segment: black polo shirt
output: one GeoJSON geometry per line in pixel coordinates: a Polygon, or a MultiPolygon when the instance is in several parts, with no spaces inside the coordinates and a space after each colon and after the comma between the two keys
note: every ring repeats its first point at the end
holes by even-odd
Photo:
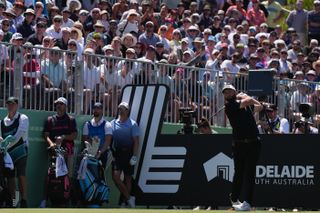
{"type": "Polygon", "coordinates": [[[254,107],[253,105],[245,108],[240,108],[240,101],[233,101],[225,104],[225,112],[228,118],[233,129],[233,136],[235,140],[252,139],[256,139],[259,133],[258,134],[258,130],[253,114],[254,107]]]}

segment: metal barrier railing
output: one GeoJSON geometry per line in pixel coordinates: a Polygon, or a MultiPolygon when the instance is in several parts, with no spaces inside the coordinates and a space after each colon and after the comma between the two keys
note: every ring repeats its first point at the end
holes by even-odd
{"type": "MultiPolygon", "coordinates": [[[[247,92],[248,86],[248,73],[233,74],[215,70],[179,65],[156,63],[146,59],[127,59],[86,53],[79,55],[75,52],[40,47],[20,46],[13,46],[6,43],[0,43],[8,52],[7,57],[0,59],[1,70],[0,81],[0,106],[4,107],[6,98],[13,95],[19,97],[21,101],[21,107],[28,109],[54,111],[54,100],[61,96],[67,97],[69,104],[69,112],[77,114],[91,114],[93,102],[98,101],[103,103],[106,116],[112,117],[116,116],[121,90],[126,84],[149,84],[159,83],[166,84],[170,89],[170,95],[165,117],[166,122],[179,122],[180,117],[179,110],[185,108],[195,111],[196,121],[205,116],[212,125],[227,126],[224,110],[219,111],[223,107],[224,102],[221,90],[225,83],[232,83],[239,91],[247,92]]],[[[316,114],[320,114],[320,93],[318,83],[292,79],[284,79],[274,78],[273,87],[274,94],[267,97],[267,102],[277,104],[279,115],[294,121],[294,112],[298,112],[298,103],[309,102],[313,103],[316,114]]]]}

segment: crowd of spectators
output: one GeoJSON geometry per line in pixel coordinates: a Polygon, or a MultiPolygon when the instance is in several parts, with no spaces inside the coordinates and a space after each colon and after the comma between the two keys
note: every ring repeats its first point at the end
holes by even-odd
{"type": "Polygon", "coordinates": [[[228,72],[227,81],[234,84],[240,79],[233,76],[254,69],[271,69],[285,87],[285,104],[290,112],[296,112],[299,104],[303,102],[312,102],[315,106],[316,112],[320,114],[320,87],[315,85],[320,79],[320,0],[315,0],[310,11],[304,10],[303,1],[297,0],[291,12],[275,0],[262,1],[258,0],[173,0],[169,1],[149,0],[120,0],[116,1],[98,0],[81,1],[77,0],[60,1],[28,0],[0,0],[0,41],[19,46],[51,48],[53,51],[12,51],[13,46],[3,43],[0,47],[0,63],[3,72],[8,64],[18,68],[17,58],[24,58],[28,63],[23,63],[24,86],[39,91],[44,86],[46,93],[55,94],[55,87],[65,92],[69,90],[68,84],[74,86],[74,81],[70,67],[74,67],[74,60],[84,62],[84,113],[90,111],[90,102],[99,101],[106,103],[106,110],[116,111],[116,100],[123,86],[130,83],[166,83],[172,91],[169,109],[173,114],[174,120],[179,117],[178,108],[187,106],[206,113],[198,116],[208,115],[212,112],[216,94],[216,79],[228,72]],[[128,60],[96,60],[101,57],[120,57],[128,60]],[[147,64],[143,66],[139,63],[129,59],[136,59],[147,64]],[[198,72],[198,68],[206,68],[206,72],[198,72]],[[301,82],[291,82],[284,79],[295,79],[301,82]],[[74,51],[76,54],[61,52],[66,50],[74,51]],[[95,94],[99,94],[99,100],[94,100],[95,94]],[[185,65],[196,69],[185,69],[185,65]],[[311,84],[306,82],[316,82],[311,84]]]}

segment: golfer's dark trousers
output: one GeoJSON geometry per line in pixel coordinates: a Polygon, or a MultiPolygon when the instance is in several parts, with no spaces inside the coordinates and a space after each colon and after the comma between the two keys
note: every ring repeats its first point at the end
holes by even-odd
{"type": "Polygon", "coordinates": [[[248,140],[237,140],[233,141],[232,148],[233,148],[234,168],[235,170],[233,180],[231,197],[232,201],[236,201],[240,198],[241,192],[243,189],[243,201],[247,201],[250,204],[252,204],[253,197],[253,193],[255,182],[256,166],[260,153],[261,147],[261,143],[259,139],[248,140]]]}

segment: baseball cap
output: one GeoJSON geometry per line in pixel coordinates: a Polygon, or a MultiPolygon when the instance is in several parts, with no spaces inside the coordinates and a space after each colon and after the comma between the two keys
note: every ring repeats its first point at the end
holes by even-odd
{"type": "Polygon", "coordinates": [[[8,98],[6,102],[6,104],[13,103],[14,103],[18,104],[18,98],[12,96],[8,98]]]}
{"type": "Polygon", "coordinates": [[[276,111],[277,110],[277,106],[274,104],[269,104],[266,108],[267,111],[276,111]]]}
{"type": "Polygon", "coordinates": [[[68,103],[67,99],[63,97],[59,97],[58,99],[54,101],[54,104],[61,103],[62,103],[67,106],[68,104],[68,103]]]}
{"type": "Polygon", "coordinates": [[[98,102],[96,102],[93,107],[94,108],[98,108],[102,109],[103,107],[102,103],[98,102]]]}
{"type": "Polygon", "coordinates": [[[15,40],[19,40],[23,39],[23,37],[21,33],[15,33],[12,35],[12,39],[15,40]]]}
{"type": "Polygon", "coordinates": [[[129,109],[129,104],[126,102],[121,102],[118,106],[118,108],[123,107],[127,109],[128,111],[129,109]]]}
{"type": "Polygon", "coordinates": [[[235,91],[236,91],[235,87],[234,86],[230,84],[226,84],[223,88],[222,90],[222,94],[225,90],[229,89],[235,91]]]}
{"type": "Polygon", "coordinates": [[[310,70],[305,74],[308,75],[312,75],[316,76],[316,72],[314,70],[310,70]]]}

